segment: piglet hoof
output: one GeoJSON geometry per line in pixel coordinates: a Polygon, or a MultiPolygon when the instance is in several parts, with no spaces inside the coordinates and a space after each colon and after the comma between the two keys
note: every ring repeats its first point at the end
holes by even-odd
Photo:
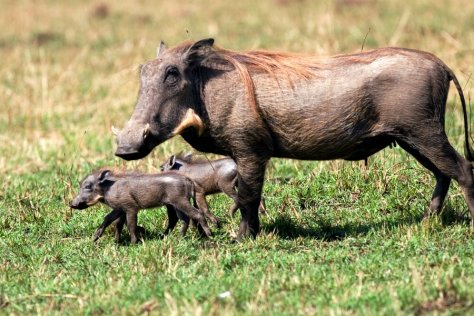
{"type": "Polygon", "coordinates": [[[234,205],[233,204],[229,210],[229,213],[231,217],[233,217],[238,208],[235,204],[234,205]]]}
{"type": "Polygon", "coordinates": [[[202,238],[207,238],[212,236],[212,233],[208,226],[205,223],[204,225],[200,223],[200,224],[197,225],[197,228],[199,233],[202,238]]]}
{"type": "Polygon", "coordinates": [[[130,244],[132,245],[136,245],[141,242],[140,240],[136,238],[132,238],[130,244]]]}
{"type": "Polygon", "coordinates": [[[103,230],[99,229],[98,229],[94,235],[93,238],[93,242],[96,242],[101,236],[103,232],[103,230]]]}
{"type": "Polygon", "coordinates": [[[262,215],[266,216],[267,214],[265,203],[265,200],[262,196],[261,201],[259,207],[259,213],[262,215]]]}
{"type": "Polygon", "coordinates": [[[218,218],[214,216],[209,216],[207,217],[206,215],[207,220],[211,222],[213,226],[217,227],[221,226],[220,225],[218,218]]]}

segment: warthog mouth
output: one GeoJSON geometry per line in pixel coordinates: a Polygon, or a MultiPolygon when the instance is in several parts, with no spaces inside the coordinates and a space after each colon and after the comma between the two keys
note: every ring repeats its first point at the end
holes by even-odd
{"type": "Polygon", "coordinates": [[[147,150],[130,150],[118,148],[115,153],[115,155],[125,160],[135,160],[143,158],[151,151],[147,150]]]}
{"type": "Polygon", "coordinates": [[[104,196],[100,195],[96,195],[93,200],[87,201],[83,201],[77,202],[74,200],[71,202],[69,206],[74,209],[81,210],[85,209],[96,204],[102,200],[104,196]]]}
{"type": "Polygon", "coordinates": [[[82,210],[87,208],[88,206],[85,202],[81,202],[76,204],[73,202],[71,202],[69,206],[74,209],[78,210],[82,210]]]}

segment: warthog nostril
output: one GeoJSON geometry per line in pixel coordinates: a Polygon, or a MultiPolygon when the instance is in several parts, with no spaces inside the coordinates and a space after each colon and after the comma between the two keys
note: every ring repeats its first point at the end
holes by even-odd
{"type": "Polygon", "coordinates": [[[69,205],[70,208],[79,210],[82,209],[83,209],[82,204],[83,203],[77,203],[79,202],[72,201],[69,205]]]}

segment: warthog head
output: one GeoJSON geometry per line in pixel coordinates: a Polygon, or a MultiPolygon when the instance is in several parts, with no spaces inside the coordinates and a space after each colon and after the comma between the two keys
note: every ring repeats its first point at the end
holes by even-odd
{"type": "Polygon", "coordinates": [[[193,156],[191,152],[184,154],[172,155],[166,162],[159,166],[161,171],[178,170],[184,165],[188,165],[192,164],[193,156]]]}
{"type": "MultiPolygon", "coordinates": [[[[212,39],[205,39],[197,42],[190,46],[180,46],[168,50],[162,42],[157,52],[157,58],[144,64],[140,71],[140,89],[135,109],[130,119],[121,131],[115,130],[117,145],[116,155],[127,160],[139,159],[145,157],[155,147],[170,138],[192,127],[199,136],[204,131],[205,127],[198,113],[199,93],[195,78],[199,75],[199,67],[212,65],[214,52],[212,39]]],[[[216,70],[216,65],[211,66],[216,70]]]]}
{"type": "Polygon", "coordinates": [[[76,209],[80,210],[85,209],[98,203],[103,201],[104,193],[105,188],[110,184],[110,178],[111,170],[99,170],[94,172],[82,180],[80,186],[80,191],[70,204],[70,207],[76,209]]]}

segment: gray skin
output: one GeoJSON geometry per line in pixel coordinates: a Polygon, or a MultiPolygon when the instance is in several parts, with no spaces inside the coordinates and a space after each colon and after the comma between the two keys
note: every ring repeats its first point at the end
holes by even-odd
{"type": "Polygon", "coordinates": [[[137,227],[137,214],[140,209],[153,208],[166,205],[170,220],[165,233],[169,233],[175,226],[178,218],[182,219],[184,223],[181,233],[185,234],[189,224],[189,218],[199,224],[206,236],[210,236],[211,232],[204,217],[199,210],[191,205],[190,200],[195,197],[194,184],[190,179],[174,172],[167,172],[156,174],[148,174],[133,172],[114,171],[106,169],[99,169],[87,176],[81,183],[79,193],[70,204],[71,209],[85,209],[99,202],[106,204],[114,210],[105,217],[103,222],[94,235],[95,242],[112,222],[118,220],[115,235],[118,242],[125,220],[131,236],[131,243],[135,244],[138,240],[137,227]]]}
{"type": "MultiPolygon", "coordinates": [[[[229,210],[232,216],[238,208],[238,197],[236,189],[237,179],[237,166],[231,158],[225,158],[213,160],[194,160],[190,152],[185,155],[173,155],[164,163],[159,167],[163,171],[167,171],[174,170],[193,180],[196,190],[196,200],[201,211],[208,210],[208,205],[205,196],[218,193],[224,193],[228,196],[233,199],[234,203],[229,210]]],[[[262,200],[259,209],[262,214],[266,213],[262,196],[262,200]]]]}
{"type": "Polygon", "coordinates": [[[385,48],[354,54],[320,58],[259,51],[243,53],[231,52],[214,47],[212,38],[167,49],[161,45],[157,58],[143,64],[140,75],[140,89],[135,109],[131,117],[117,137],[116,155],[127,160],[143,158],[156,146],[179,133],[196,150],[229,156],[236,162],[238,173],[238,203],[242,215],[238,236],[255,235],[259,232],[258,210],[266,165],[271,156],[308,160],[363,160],[395,142],[413,156],[436,177],[436,183],[428,213],[440,211],[452,178],[458,182],[464,194],[472,218],[474,218],[474,181],[471,168],[472,154],[468,142],[469,136],[464,96],[455,75],[441,60],[429,53],[401,48],[385,48]],[[454,82],[461,99],[465,128],[466,158],[462,157],[449,142],[444,129],[446,104],[450,82],[454,82]],[[247,69],[251,79],[250,92],[241,68],[247,69]]]}

